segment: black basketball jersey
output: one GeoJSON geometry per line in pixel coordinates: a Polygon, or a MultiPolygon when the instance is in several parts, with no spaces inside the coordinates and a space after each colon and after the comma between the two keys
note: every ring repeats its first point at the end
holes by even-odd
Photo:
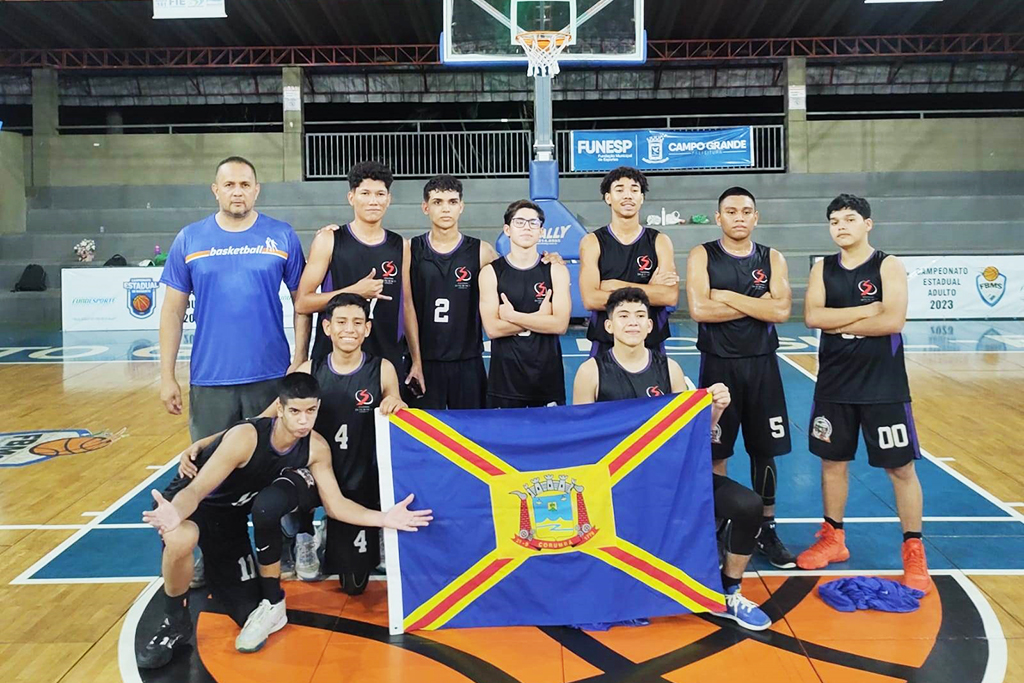
{"type": "MultiPolygon", "coordinates": [[[[630,244],[623,244],[612,233],[610,226],[604,226],[594,232],[600,246],[599,267],[601,280],[620,280],[625,282],[648,284],[659,263],[656,248],[656,243],[659,232],[650,228],[642,227],[639,236],[630,244]]],[[[658,348],[669,337],[668,312],[665,307],[652,306],[649,313],[655,325],[644,343],[649,348],[658,348]]],[[[603,311],[592,311],[586,338],[610,346],[614,339],[605,331],[604,322],[607,318],[607,314],[603,311]]]]}
{"type": "MultiPolygon", "coordinates": [[[[251,508],[253,498],[276,479],[284,469],[307,468],[309,461],[309,436],[301,438],[287,452],[278,453],[271,444],[271,436],[276,418],[265,417],[246,420],[236,424],[251,424],[257,431],[257,444],[249,461],[245,466],[233,470],[221,484],[201,501],[199,505],[223,508],[241,508],[248,512],[251,508]]],[[[201,451],[195,462],[200,471],[221,444],[223,434],[201,451]]],[[[193,479],[177,475],[165,491],[172,496],[187,486],[193,479]]]]}
{"type": "Polygon", "coordinates": [[[649,358],[646,368],[639,372],[631,372],[622,367],[610,349],[598,354],[595,358],[598,370],[598,393],[596,398],[597,402],[647,397],[665,396],[671,393],[671,382],[667,356],[656,350],[648,350],[649,358]]]}
{"type": "Polygon", "coordinates": [[[429,241],[427,233],[413,238],[411,245],[411,285],[420,333],[419,338],[421,358],[432,361],[455,361],[478,358],[483,352],[481,323],[479,313],[479,301],[480,239],[463,235],[456,249],[445,254],[435,251],[429,241]]]}
{"type": "MultiPolygon", "coordinates": [[[[906,402],[911,399],[905,364],[902,333],[877,337],[863,337],[852,335],[821,334],[818,353],[819,369],[815,392],[815,400],[833,403],[865,404],[906,402]]],[[[863,264],[853,269],[846,269],[841,263],[839,255],[828,256],[823,261],[823,278],[826,296],[825,306],[829,308],[843,308],[864,305],[883,300],[881,265],[887,254],[877,249],[863,264]]]]}
{"type": "MultiPolygon", "coordinates": [[[[755,243],[749,255],[742,257],[733,256],[722,247],[720,240],[703,243],[707,256],[707,271],[711,289],[732,291],[749,297],[760,298],[768,291],[771,275],[771,248],[755,243]]],[[[722,357],[746,357],[769,354],[778,349],[778,337],[775,325],[746,316],[732,321],[699,324],[697,347],[700,351],[722,357]]]]}
{"type": "MultiPolygon", "coordinates": [[[[488,393],[504,398],[561,401],[565,401],[564,373],[559,336],[552,334],[539,334],[528,330],[516,335],[492,340],[488,393]]],[[[532,268],[522,270],[509,263],[506,258],[500,258],[491,264],[495,272],[499,297],[504,294],[515,309],[525,314],[538,311],[546,293],[552,289],[551,266],[538,261],[532,268]]]]}
{"type": "MultiPolygon", "coordinates": [[[[376,271],[374,278],[384,281],[382,293],[391,298],[370,300],[372,325],[370,334],[363,344],[363,350],[374,356],[387,358],[401,374],[403,367],[403,358],[407,350],[403,324],[403,294],[402,279],[403,257],[403,238],[397,233],[385,229],[385,240],[377,245],[365,244],[355,237],[348,224],[334,232],[334,246],[329,268],[320,290],[326,292],[346,287],[365,277],[373,267],[376,271]]],[[[318,314],[315,326],[315,339],[311,359],[320,360],[332,351],[332,342],[324,331],[318,314]]]]}
{"type": "Polygon", "coordinates": [[[313,362],[311,370],[321,387],[321,405],[314,428],[330,444],[335,475],[343,494],[370,492],[375,498],[378,494],[378,474],[376,462],[374,410],[382,400],[381,359],[364,353],[361,365],[351,373],[341,374],[334,370],[330,356],[313,362]]]}

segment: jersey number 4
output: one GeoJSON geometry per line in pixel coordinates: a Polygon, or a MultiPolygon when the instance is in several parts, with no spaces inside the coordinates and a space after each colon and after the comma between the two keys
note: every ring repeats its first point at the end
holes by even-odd
{"type": "Polygon", "coordinates": [[[362,554],[367,552],[366,529],[361,529],[354,538],[353,542],[353,546],[357,548],[359,553],[362,554]]]}
{"type": "Polygon", "coordinates": [[[339,444],[339,448],[347,451],[348,443],[347,423],[340,424],[340,426],[334,438],[335,442],[339,444]]]}

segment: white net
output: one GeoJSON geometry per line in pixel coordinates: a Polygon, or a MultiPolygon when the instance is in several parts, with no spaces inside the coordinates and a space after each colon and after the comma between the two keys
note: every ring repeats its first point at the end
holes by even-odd
{"type": "Polygon", "coordinates": [[[526,54],[529,64],[528,75],[532,77],[551,77],[559,74],[558,58],[565,47],[569,44],[571,37],[569,33],[554,31],[533,31],[517,34],[516,40],[526,54]]]}

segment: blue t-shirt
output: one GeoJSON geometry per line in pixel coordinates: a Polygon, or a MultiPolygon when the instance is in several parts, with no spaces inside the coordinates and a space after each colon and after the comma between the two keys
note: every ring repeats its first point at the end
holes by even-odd
{"type": "Polygon", "coordinates": [[[194,315],[196,326],[191,355],[191,384],[203,386],[234,385],[278,378],[285,374],[290,360],[290,349],[284,332],[282,307],[279,292],[282,280],[290,291],[297,290],[305,261],[300,240],[290,225],[261,214],[252,226],[243,232],[231,232],[221,228],[213,215],[182,229],[171,246],[160,282],[181,292],[195,294],[194,315]]]}

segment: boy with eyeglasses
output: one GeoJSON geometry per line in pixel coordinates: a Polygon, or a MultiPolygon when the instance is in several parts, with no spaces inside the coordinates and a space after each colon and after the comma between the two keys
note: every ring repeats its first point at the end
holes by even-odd
{"type": "Polygon", "coordinates": [[[564,374],[559,338],[567,329],[571,310],[569,270],[561,263],[543,263],[537,248],[542,232],[544,213],[540,206],[526,199],[513,202],[505,211],[503,231],[510,239],[510,254],[489,264],[480,270],[480,315],[483,326],[491,342],[491,358],[488,379],[487,408],[514,408],[564,405],[566,401],[564,374]]]}

